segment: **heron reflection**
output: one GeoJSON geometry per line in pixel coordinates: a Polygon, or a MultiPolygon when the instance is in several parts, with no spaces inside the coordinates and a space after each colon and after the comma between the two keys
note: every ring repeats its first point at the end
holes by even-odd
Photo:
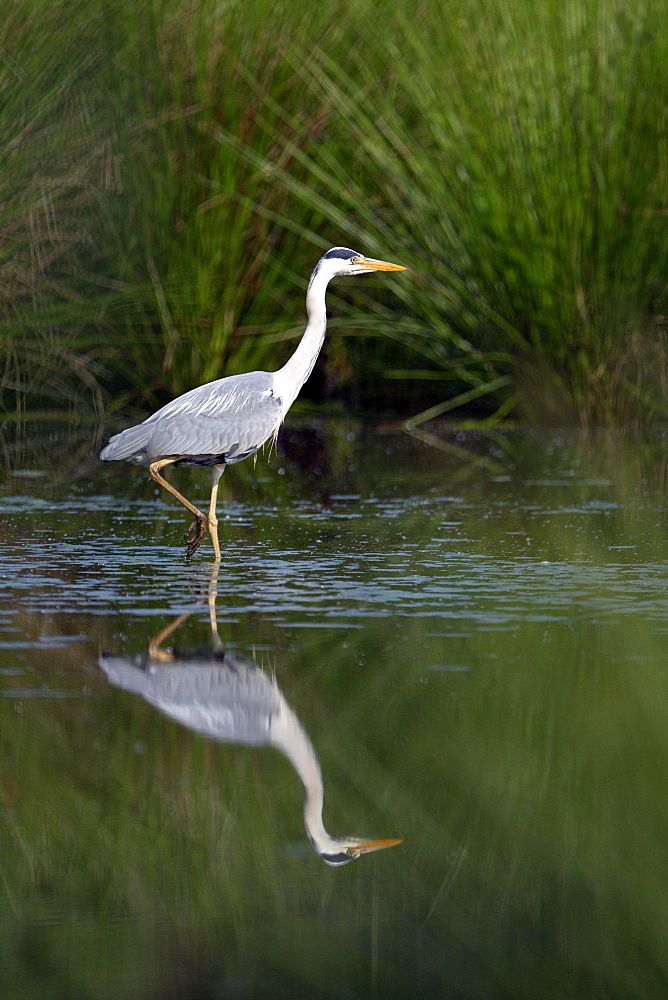
{"type": "Polygon", "coordinates": [[[316,852],[328,865],[343,865],[364,854],[399,844],[399,839],[364,839],[356,837],[333,837],[325,829],[322,818],[324,791],[321,769],[312,743],[299,720],[287,703],[274,678],[267,675],[254,661],[234,652],[226,651],[219,637],[215,617],[215,582],[209,597],[212,631],[211,647],[203,650],[178,653],[163,648],[162,644],[190,615],[182,614],[155,637],[145,653],[129,656],[102,655],[100,665],[113,685],[140,695],[166,715],[198,733],[220,741],[251,746],[271,746],[282,752],[294,767],[304,787],[304,822],[308,836],[316,852]]]}

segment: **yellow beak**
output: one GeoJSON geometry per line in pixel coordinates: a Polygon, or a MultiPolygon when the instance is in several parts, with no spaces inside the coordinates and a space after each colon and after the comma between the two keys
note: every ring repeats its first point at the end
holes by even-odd
{"type": "Polygon", "coordinates": [[[406,267],[397,264],[375,259],[363,257],[359,259],[355,262],[357,266],[371,270],[382,271],[397,271],[406,270],[406,267]]]}
{"type": "Polygon", "coordinates": [[[402,843],[402,839],[381,839],[377,840],[372,840],[362,841],[350,848],[351,853],[358,854],[362,854],[398,845],[402,843]]]}

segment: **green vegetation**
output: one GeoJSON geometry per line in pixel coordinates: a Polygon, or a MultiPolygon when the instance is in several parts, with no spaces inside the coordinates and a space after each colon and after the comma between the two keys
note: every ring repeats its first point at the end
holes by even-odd
{"type": "Polygon", "coordinates": [[[6,413],[55,407],[92,413],[152,405],[220,374],[280,364],[303,327],[303,288],[320,250],[339,242],[407,264],[411,272],[392,281],[332,288],[333,317],[325,362],[328,381],[362,403],[393,403],[404,412],[475,401],[488,414],[539,419],[646,421],[668,410],[665,302],[668,268],[666,118],[668,36],[662,0],[493,0],[413,0],[398,6],[328,0],[322,4],[161,0],[71,3],[4,0],[0,32],[2,226],[0,230],[0,406],[6,413]]]}

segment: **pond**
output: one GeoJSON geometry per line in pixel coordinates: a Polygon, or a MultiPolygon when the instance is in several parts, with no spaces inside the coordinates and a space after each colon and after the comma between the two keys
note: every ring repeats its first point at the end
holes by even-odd
{"type": "MultiPolygon", "coordinates": [[[[285,428],[277,451],[229,469],[222,481],[219,514],[223,561],[216,572],[207,541],[189,564],[183,560],[186,513],[134,466],[99,463],[100,432],[24,426],[19,440],[4,438],[0,583],[0,995],[15,998],[466,998],[665,998],[668,979],[668,724],[668,445],[662,435],[554,432],[463,439],[451,454],[383,427],[336,421],[285,428]],[[339,865],[326,864],[317,848],[325,830],[333,837],[402,840],[339,865]]],[[[200,470],[176,469],[170,477],[194,502],[205,504],[210,477],[200,470]]]]}

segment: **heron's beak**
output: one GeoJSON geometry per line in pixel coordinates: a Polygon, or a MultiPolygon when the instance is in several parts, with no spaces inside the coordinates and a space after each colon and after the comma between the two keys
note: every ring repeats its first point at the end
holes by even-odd
{"type": "Polygon", "coordinates": [[[380,839],[378,840],[372,840],[360,841],[350,849],[351,853],[359,855],[398,845],[402,843],[402,839],[380,839]]]}
{"type": "Polygon", "coordinates": [[[364,257],[363,257],[356,261],[356,266],[375,271],[397,271],[406,270],[407,268],[401,265],[380,260],[364,257]]]}

